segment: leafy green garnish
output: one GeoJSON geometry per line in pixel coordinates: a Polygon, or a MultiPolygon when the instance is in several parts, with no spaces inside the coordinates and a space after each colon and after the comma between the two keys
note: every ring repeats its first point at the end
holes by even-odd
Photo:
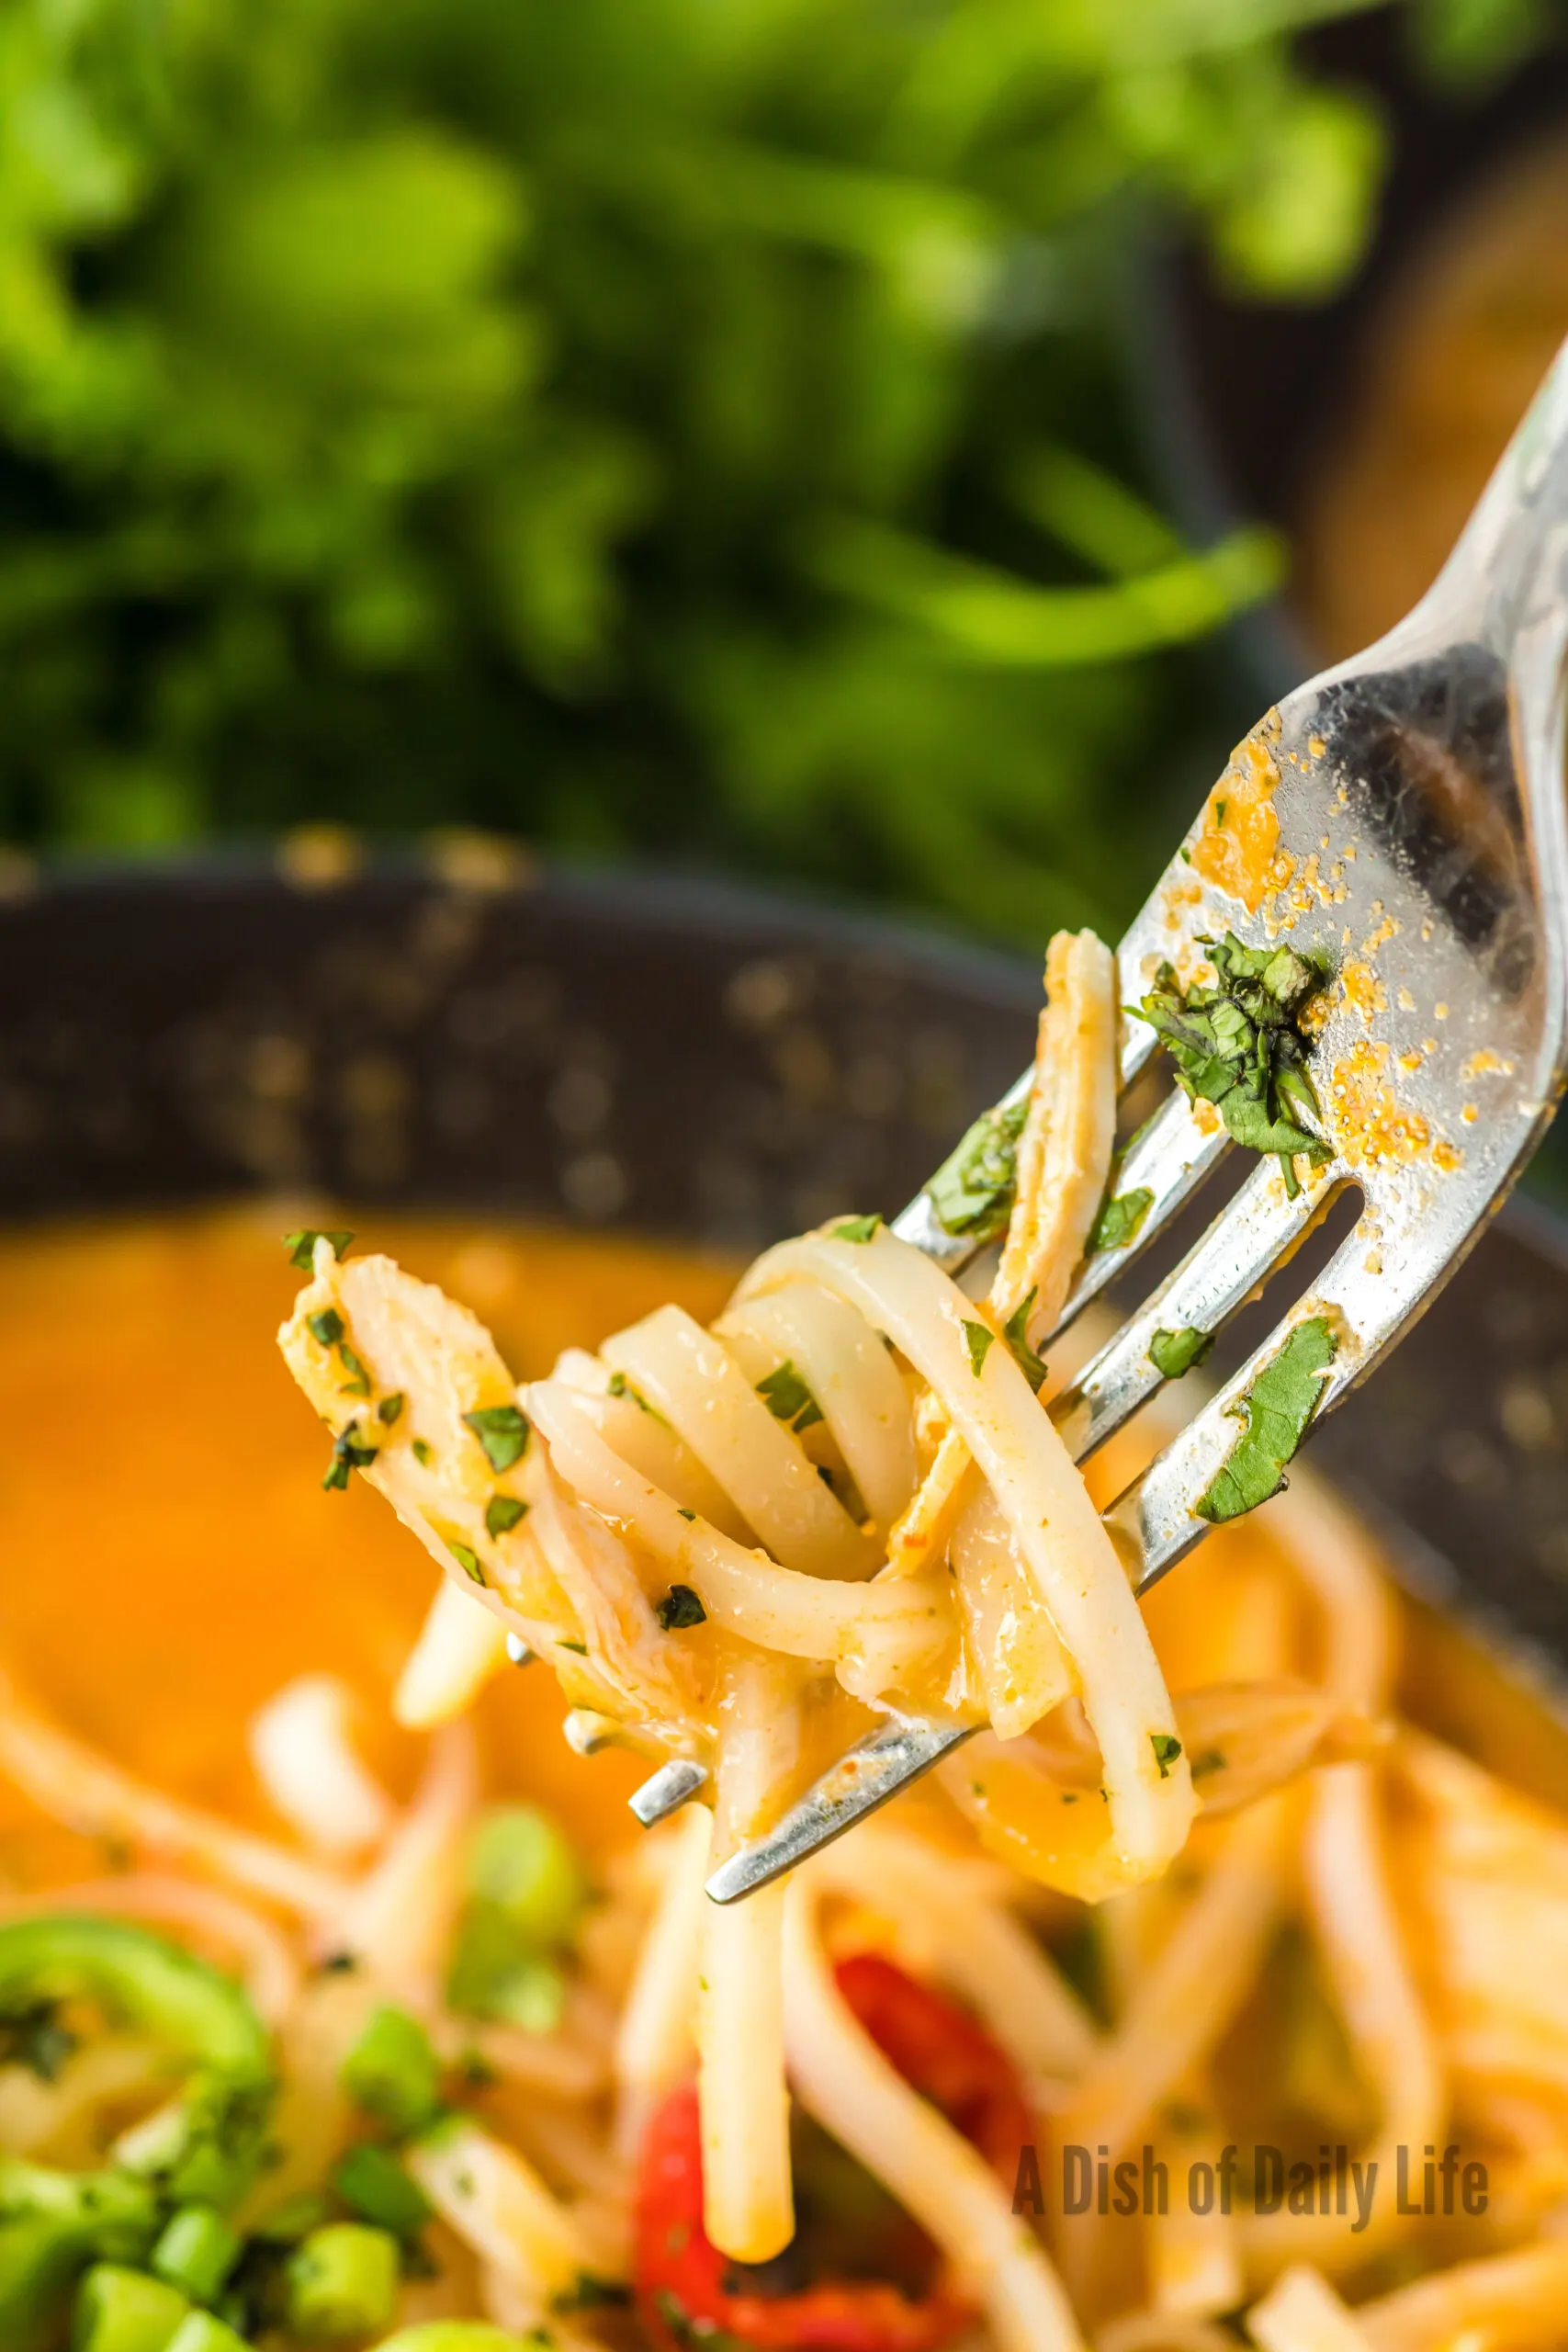
{"type": "Polygon", "coordinates": [[[370,1377],[367,1367],[344,1340],[339,1346],[340,1360],[352,1375],[351,1380],[341,1387],[340,1393],[369,1397],[371,1387],[370,1377]]]}
{"type": "Polygon", "coordinates": [[[1027,1099],[985,1112],[976,1120],[926,1188],[939,1221],[949,1234],[968,1236],[978,1243],[996,1238],[1005,1231],[1016,1193],[1016,1148],[1027,1114],[1027,1099]]]}
{"type": "Polygon", "coordinates": [[[472,1582],[483,1588],[488,1581],[482,1566],[475,1550],[468,1544],[455,1538],[444,1537],[446,1548],[472,1582]]]}
{"type": "Polygon", "coordinates": [[[1154,1199],[1150,1189],[1141,1187],[1103,1201],[1090,1233],[1086,1254],[1092,1254],[1130,1245],[1136,1238],[1154,1199]]]}
{"type": "Polygon", "coordinates": [[[1225,1760],[1223,1750],[1215,1748],[1202,1750],[1191,1758],[1190,1768],[1191,1779],[1196,1781],[1224,1768],[1225,1760]]]}
{"type": "Polygon", "coordinates": [[[965,1319],[962,1326],[972,1371],[976,1378],[981,1376],[986,1360],[996,1335],[988,1326],[977,1321],[965,1319]]]}
{"type": "Polygon", "coordinates": [[[1036,1296],[1036,1288],[1032,1286],[1027,1295],[1004,1325],[1003,1335],[1013,1356],[1036,1396],[1047,1374],[1047,1364],[1031,1347],[1028,1338],[1028,1325],[1036,1296]]]}
{"type": "Polygon", "coordinates": [[[551,2309],[562,2314],[602,2308],[626,2306],[631,2299],[631,2290],[624,2284],[605,2279],[585,2271],[579,2271],[571,2287],[551,2298],[551,2309]]]}
{"type": "Polygon", "coordinates": [[[823,1420],[823,1414],[809,1388],[791,1361],[787,1359],[756,1385],[756,1393],[761,1397],[775,1419],[786,1423],[797,1433],[823,1420]]]}
{"type": "Polygon", "coordinates": [[[370,2141],[355,2143],[334,2165],[332,2181],[343,2201],[356,2216],[401,2238],[416,2234],[433,2216],[434,2210],[419,2187],[387,2149],[370,2141]]]}
{"type": "Polygon", "coordinates": [[[1156,1330],[1150,1342],[1147,1352],[1149,1360],[1166,1380],[1177,1379],[1203,1361],[1213,1346],[1213,1335],[1188,1326],[1174,1330],[1163,1329],[1156,1330]]]}
{"type": "Polygon", "coordinates": [[[58,2001],[41,1998],[0,2014],[0,2067],[20,2064],[43,2083],[54,2083],[78,2045],[78,2037],[60,2023],[58,2001]]]}
{"type": "Polygon", "coordinates": [[[349,2098],[366,2114],[399,2138],[418,2131],[434,2118],[440,2107],[440,2065],[424,2030],[408,2012],[388,2004],[373,2011],[340,2064],[339,2080],[349,2098]]]}
{"type": "Polygon", "coordinates": [[[492,1537],[500,1536],[516,1526],[528,1510],[529,1505],[521,1498],[498,1493],[491,1496],[486,1506],[485,1521],[487,1532],[492,1537]]]}
{"type": "Polygon", "coordinates": [[[660,1627],[667,1632],[686,1629],[706,1622],[706,1612],[701,1599],[693,1588],[683,1583],[673,1583],[656,1607],[656,1615],[660,1627]]]}
{"type": "Polygon", "coordinates": [[[416,1437],[412,1442],[412,1450],[415,1458],[422,1466],[428,1466],[433,1458],[433,1449],[426,1441],[416,1437]]]}
{"type": "Polygon", "coordinates": [[[617,1370],[611,1374],[606,1391],[611,1396],[630,1401],[640,1410],[655,1419],[661,1420],[664,1419],[623,1373],[617,1370]]]}
{"type": "Polygon", "coordinates": [[[1336,1338],[1326,1317],[1305,1318],[1293,1327],[1280,1351],[1258,1374],[1249,1392],[1226,1409],[1233,1416],[1246,1420],[1246,1430],[1194,1509],[1201,1517],[1215,1524],[1239,1517],[1280,1490],[1284,1483],[1283,1470],[1300,1445],[1321,1398],[1323,1385],[1336,1351],[1336,1338]]]}
{"type": "Polygon", "coordinates": [[[466,1426],[475,1434],[492,1469],[502,1474],[521,1457],[527,1442],[529,1424],[516,1405],[502,1405],[468,1412],[462,1417],[466,1426]]]}
{"type": "Polygon", "coordinates": [[[585,1657],[588,1654],[586,1644],[579,1640],[562,1638],[558,1641],[557,1645],[559,1649],[585,1657]]]}
{"type": "Polygon", "coordinates": [[[324,1347],[332,1347],[343,1339],[345,1329],[342,1317],[334,1308],[330,1306],[309,1315],[307,1318],[307,1327],[314,1338],[324,1347]]]}
{"type": "Polygon", "coordinates": [[[1151,1745],[1161,1780],[1169,1777],[1170,1766],[1182,1755],[1181,1740],[1170,1734],[1151,1734],[1151,1745]]]}
{"type": "Polygon", "coordinates": [[[377,1417],[384,1425],[390,1426],[395,1424],[402,1413],[406,1399],[403,1392],[392,1392],[381,1399],[377,1408],[377,1417]]]}
{"type": "Polygon", "coordinates": [[[678,1516],[687,1521],[694,1521],[697,1515],[694,1510],[684,1508],[678,1508],[678,1516]]]}
{"type": "Polygon", "coordinates": [[[1130,1011],[1154,1026],[1172,1057],[1179,1083],[1190,1099],[1213,1102],[1232,1136],[1245,1148],[1278,1156],[1287,1189],[1292,1198],[1299,1188],[1294,1161],[1299,1157],[1317,1165],[1331,1158],[1330,1147],[1301,1124],[1302,1116],[1320,1117],[1319,1102],[1305,1067],[1305,1048],[1298,1025],[1300,1012],[1325,978],[1324,969],[1287,946],[1252,949],[1229,932],[1223,941],[1202,938],[1216,973],[1216,983],[1183,989],[1172,966],[1162,964],[1153,990],[1130,1011]]]}
{"type": "Polygon", "coordinates": [[[313,1269],[314,1250],[317,1241],[324,1238],[331,1244],[334,1259],[343,1260],[355,1237],[352,1231],[301,1228],[284,1237],[284,1244],[289,1254],[288,1262],[299,1271],[310,1272],[313,1269]]]}
{"type": "Polygon", "coordinates": [[[871,1241],[881,1226],[881,1217],[876,1213],[843,1220],[830,1229],[829,1238],[850,1243],[863,1244],[871,1241]]]}
{"type": "Polygon", "coordinates": [[[334,1439],[331,1464],[321,1484],[325,1491],[346,1490],[350,1470],[364,1470],[377,1459],[378,1448],[362,1443],[357,1421],[352,1421],[334,1439]]]}

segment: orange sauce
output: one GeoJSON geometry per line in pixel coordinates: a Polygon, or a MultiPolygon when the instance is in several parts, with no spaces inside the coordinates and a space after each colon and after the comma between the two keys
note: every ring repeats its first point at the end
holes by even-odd
{"type": "MultiPolygon", "coordinates": [[[[67,1726],[164,1789],[276,1835],[287,1835],[262,1798],[246,1758],[245,1720],[278,1686],[307,1669],[338,1673],[362,1695],[366,1757],[400,1792],[411,1786],[423,1745],[389,1725],[389,1694],[434,1590],[434,1570],[378,1498],[355,1479],[346,1493],[321,1492],[328,1442],[273,1344],[299,1282],[279,1242],[288,1214],[249,1209],[10,1235],[0,1245],[0,1655],[67,1726]]],[[[672,1296],[706,1320],[722,1306],[733,1276],[719,1261],[612,1239],[436,1220],[396,1220],[350,1210],[318,1218],[357,1227],[363,1249],[382,1249],[469,1303],[489,1323],[517,1377],[540,1374],[567,1343],[591,1344],[672,1296]]],[[[561,1808],[584,1843],[601,1851],[637,1834],[624,1800],[648,1768],[614,1750],[587,1762],[567,1750],[559,1729],[564,1704],[548,1669],[536,1666],[501,1677],[477,1711],[491,1782],[561,1808]]],[[[101,1869],[104,1856],[88,1841],[52,1828],[0,1781],[0,1873],[26,1883],[101,1869]]]]}

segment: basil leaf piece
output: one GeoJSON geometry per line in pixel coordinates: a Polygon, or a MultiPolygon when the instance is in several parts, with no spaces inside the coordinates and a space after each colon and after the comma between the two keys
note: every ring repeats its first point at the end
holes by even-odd
{"type": "Polygon", "coordinates": [[[987,1357],[997,1335],[988,1326],[977,1321],[964,1320],[962,1326],[972,1370],[976,1379],[981,1375],[987,1357]]]}
{"type": "Polygon", "coordinates": [[[1127,1246],[1135,1239],[1153,1201],[1153,1193],[1147,1188],[1137,1188],[1106,1200],[1101,1205],[1089,1237],[1086,1255],[1127,1246]]]}
{"type": "Polygon", "coordinates": [[[1003,1334],[1010,1350],[1033,1391],[1037,1396],[1047,1375],[1047,1364],[1031,1347],[1028,1338],[1028,1326],[1036,1297],[1036,1288],[1032,1286],[1026,1297],[1005,1323],[1003,1334]]]}
{"type": "Polygon", "coordinates": [[[1213,1524],[1241,1516],[1281,1489],[1284,1467],[1297,1452],[1316,1408],[1336,1350],[1336,1337],[1326,1318],[1318,1316],[1295,1324],[1275,1358],[1258,1374],[1249,1392],[1226,1410],[1247,1426],[1195,1508],[1198,1515],[1213,1524]]]}
{"type": "Polygon", "coordinates": [[[925,1189],[939,1221],[949,1234],[969,1236],[979,1243],[998,1238],[1006,1230],[1016,1192],[1016,1151],[1027,1112],[1027,1101],[988,1111],[976,1120],[925,1189]]]}
{"type": "Polygon", "coordinates": [[[1153,1336],[1147,1351],[1149,1360],[1165,1379],[1176,1380],[1206,1358],[1213,1346],[1213,1335],[1190,1326],[1173,1330],[1161,1329],[1153,1336]]]}
{"type": "Polygon", "coordinates": [[[706,1622],[706,1612],[701,1599],[693,1588],[682,1583],[673,1583],[654,1611],[660,1626],[666,1633],[689,1628],[706,1622]]]}
{"type": "Polygon", "coordinates": [[[475,1434],[491,1468],[499,1474],[513,1466],[522,1454],[527,1442],[529,1424],[516,1405],[504,1405],[472,1411],[462,1417],[465,1425],[475,1434]]]}

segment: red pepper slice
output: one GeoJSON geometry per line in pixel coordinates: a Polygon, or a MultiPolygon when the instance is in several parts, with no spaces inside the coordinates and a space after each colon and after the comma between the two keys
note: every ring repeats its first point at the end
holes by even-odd
{"type": "MultiPolygon", "coordinates": [[[[939,2352],[975,2321],[974,2309],[942,2283],[917,2299],[889,2282],[826,2278],[802,2291],[773,2296],[728,2288],[733,2267],[704,2233],[700,2125],[696,2088],[690,2084],[670,2094],[654,2115],[646,2141],[636,2216],[636,2282],[641,2321],[655,2352],[723,2351],[721,2338],[767,2352],[939,2352]]],[[[968,2138],[1010,2187],[1021,2145],[1031,2135],[1030,2113],[1007,2057],[970,2017],[880,1955],[865,1952],[840,1962],[835,1973],[840,1993],[885,2056],[968,2138]]]]}

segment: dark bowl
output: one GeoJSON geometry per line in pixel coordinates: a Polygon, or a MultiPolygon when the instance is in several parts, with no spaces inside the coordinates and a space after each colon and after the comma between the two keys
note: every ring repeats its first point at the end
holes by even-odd
{"type": "MultiPolygon", "coordinates": [[[[589,878],[550,871],[523,886],[468,888],[407,863],[309,889],[258,863],[45,878],[0,907],[0,1211],[15,1223],[275,1192],[346,1197],[366,1207],[468,1209],[750,1250],[841,1208],[895,1210],[1031,1055],[1039,979],[1026,964],[783,900],[626,876],[589,878]]],[[[1320,1432],[1314,1455],[1385,1533],[1406,1573],[1443,1607],[1509,1626],[1551,1665],[1568,1656],[1568,1261],[1557,1229],[1534,1213],[1513,1212],[1487,1235],[1412,1340],[1320,1432]]]]}

